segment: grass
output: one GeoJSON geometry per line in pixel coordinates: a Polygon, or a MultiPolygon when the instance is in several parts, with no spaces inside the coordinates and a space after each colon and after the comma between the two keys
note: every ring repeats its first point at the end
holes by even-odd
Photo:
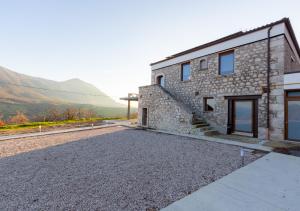
{"type": "Polygon", "coordinates": [[[0,130],[9,130],[24,129],[28,128],[28,129],[32,128],[36,128],[40,126],[46,127],[55,126],[61,126],[69,124],[93,122],[107,120],[120,119],[122,118],[92,118],[90,119],[72,120],[68,120],[49,122],[31,122],[20,124],[11,124],[5,125],[0,127],[0,130]]]}

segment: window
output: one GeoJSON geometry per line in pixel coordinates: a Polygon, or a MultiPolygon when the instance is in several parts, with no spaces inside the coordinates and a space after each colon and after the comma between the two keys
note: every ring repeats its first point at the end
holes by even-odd
{"type": "Polygon", "coordinates": [[[165,79],[163,75],[161,75],[157,77],[157,84],[158,84],[163,87],[165,86],[165,79]]]}
{"type": "Polygon", "coordinates": [[[201,61],[200,59],[200,70],[204,70],[208,68],[207,64],[207,60],[206,59],[202,59],[201,61]]]}
{"type": "Polygon", "coordinates": [[[219,54],[219,74],[222,75],[228,75],[234,72],[234,51],[230,51],[223,53],[219,54]]]}
{"type": "Polygon", "coordinates": [[[183,65],[182,63],[181,70],[181,81],[186,81],[190,80],[190,76],[191,72],[190,67],[190,63],[184,63],[183,65]]]}
{"type": "Polygon", "coordinates": [[[204,111],[212,111],[214,110],[215,102],[214,98],[212,97],[205,97],[204,100],[204,111]]]}

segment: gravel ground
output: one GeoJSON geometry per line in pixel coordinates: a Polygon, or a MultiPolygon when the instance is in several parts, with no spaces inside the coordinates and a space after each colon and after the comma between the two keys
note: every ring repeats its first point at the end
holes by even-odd
{"type": "MultiPolygon", "coordinates": [[[[0,210],[131,210],[156,210],[162,208],[200,188],[233,171],[241,166],[238,147],[176,136],[138,130],[119,128],[114,131],[110,129],[102,129],[102,135],[89,137],[63,144],[61,140],[59,145],[49,143],[48,147],[7,157],[1,157],[0,162],[0,210]]],[[[33,142],[54,142],[60,136],[48,136],[26,141],[33,142]]],[[[245,163],[251,162],[264,154],[246,153],[245,163]]],[[[11,144],[11,141],[6,141],[0,144],[1,153],[4,143],[11,144]]],[[[13,140],[16,142],[24,140],[13,140]]]]}
{"type": "Polygon", "coordinates": [[[28,152],[34,150],[45,148],[52,146],[63,144],[70,142],[77,141],[84,138],[87,138],[113,132],[125,129],[121,127],[110,127],[110,128],[90,130],[72,132],[41,136],[16,139],[13,139],[4,141],[0,141],[0,158],[3,157],[12,156],[21,153],[28,152]]]}

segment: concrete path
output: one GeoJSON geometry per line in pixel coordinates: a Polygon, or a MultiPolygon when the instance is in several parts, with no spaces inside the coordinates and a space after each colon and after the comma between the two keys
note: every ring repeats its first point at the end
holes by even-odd
{"type": "Polygon", "coordinates": [[[77,128],[66,129],[53,131],[44,132],[40,132],[21,134],[4,136],[0,136],[0,141],[8,140],[12,139],[25,138],[29,137],[42,136],[56,134],[72,132],[88,130],[103,128],[112,127],[121,125],[123,124],[112,123],[114,124],[110,124],[98,126],[93,126],[77,128]]]}
{"type": "Polygon", "coordinates": [[[166,211],[251,211],[283,211],[287,210],[292,211],[300,211],[300,158],[292,156],[275,153],[269,153],[269,154],[242,168],[226,176],[221,179],[202,188],[188,196],[161,210],[166,211]]]}
{"type": "Polygon", "coordinates": [[[180,136],[192,138],[202,140],[214,142],[231,145],[237,146],[250,149],[259,150],[267,152],[271,152],[272,151],[272,147],[264,146],[260,144],[253,143],[246,143],[232,140],[219,138],[215,137],[194,135],[186,134],[182,134],[166,131],[160,130],[156,130],[148,129],[148,131],[156,132],[158,133],[162,133],[180,136]]]}

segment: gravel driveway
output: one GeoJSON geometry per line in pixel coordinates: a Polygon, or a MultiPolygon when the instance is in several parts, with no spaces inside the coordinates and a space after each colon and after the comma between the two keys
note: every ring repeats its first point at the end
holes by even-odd
{"type": "MultiPolygon", "coordinates": [[[[6,157],[0,158],[0,210],[130,210],[154,210],[162,208],[207,184],[239,168],[241,164],[238,147],[203,141],[182,137],[151,132],[123,128],[117,131],[87,138],[63,144],[6,157]]],[[[245,163],[251,162],[264,154],[246,153],[245,163]]],[[[49,136],[48,141],[52,142],[54,137],[49,136]]]]}

